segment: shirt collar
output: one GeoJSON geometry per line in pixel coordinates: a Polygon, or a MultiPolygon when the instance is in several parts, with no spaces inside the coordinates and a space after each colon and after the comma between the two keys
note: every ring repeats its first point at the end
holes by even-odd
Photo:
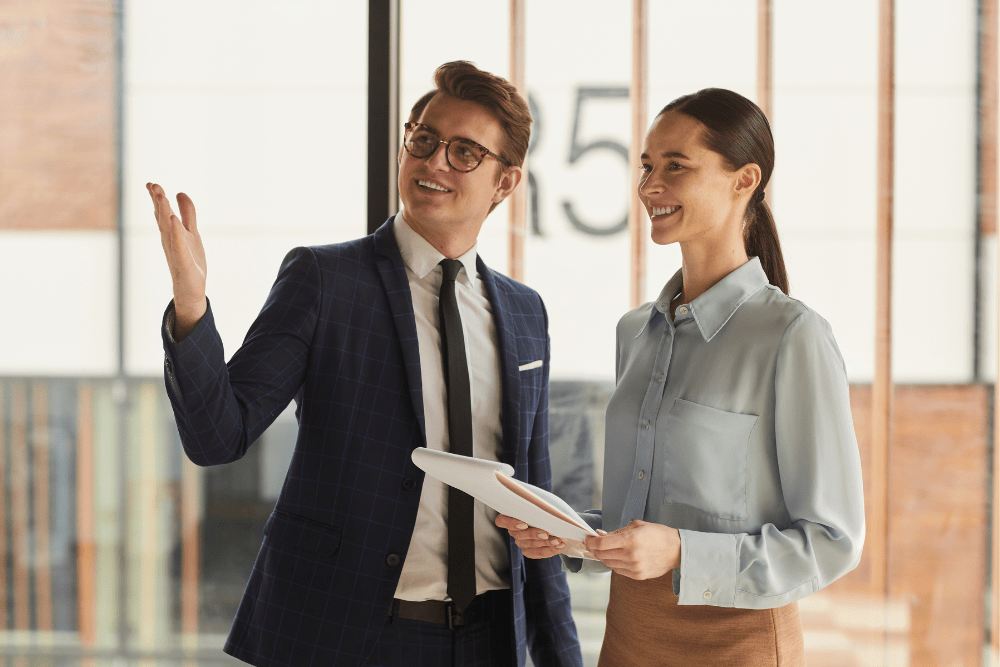
{"type": "MultiPolygon", "coordinates": [[[[741,305],[769,283],[758,257],[754,257],[729,274],[687,305],[705,341],[710,341],[723,327],[741,305]]],[[[683,282],[682,273],[679,269],[662,290],[655,304],[655,310],[665,314],[669,313],[671,300],[681,292],[683,282]]]]}
{"type": "MultiPolygon", "coordinates": [[[[394,217],[393,232],[403,260],[406,265],[419,279],[423,280],[430,272],[434,270],[445,256],[411,227],[407,222],[403,210],[394,217]]],[[[478,280],[476,263],[478,242],[469,251],[457,258],[463,265],[469,286],[476,290],[478,280]]]]}

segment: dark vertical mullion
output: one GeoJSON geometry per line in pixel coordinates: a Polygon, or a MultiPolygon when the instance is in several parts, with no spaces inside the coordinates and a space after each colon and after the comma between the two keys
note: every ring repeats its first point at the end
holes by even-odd
{"type": "Polygon", "coordinates": [[[398,193],[396,184],[397,164],[396,159],[399,148],[399,0],[369,0],[368,83],[368,152],[367,156],[368,232],[373,232],[391,215],[397,211],[398,193]]]}

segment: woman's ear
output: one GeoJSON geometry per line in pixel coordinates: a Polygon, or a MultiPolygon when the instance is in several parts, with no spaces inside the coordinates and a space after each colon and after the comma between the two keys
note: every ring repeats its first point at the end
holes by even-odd
{"type": "Polygon", "coordinates": [[[738,170],[735,192],[738,196],[754,192],[761,181],[761,171],[758,165],[754,163],[749,163],[738,170]]]}

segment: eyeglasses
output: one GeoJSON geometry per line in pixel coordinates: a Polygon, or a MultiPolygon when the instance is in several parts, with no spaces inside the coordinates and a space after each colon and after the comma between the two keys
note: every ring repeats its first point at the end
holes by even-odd
{"type": "Polygon", "coordinates": [[[480,165],[487,155],[491,156],[506,166],[511,166],[508,162],[482,145],[468,139],[459,138],[444,142],[437,133],[421,124],[408,122],[404,124],[405,131],[403,146],[408,153],[419,159],[425,159],[431,157],[442,143],[446,148],[446,159],[450,167],[461,172],[470,172],[474,170],[480,165]]]}

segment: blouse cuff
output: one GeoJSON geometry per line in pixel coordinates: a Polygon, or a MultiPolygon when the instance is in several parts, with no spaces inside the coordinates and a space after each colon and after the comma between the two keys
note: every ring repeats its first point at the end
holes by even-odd
{"type": "Polygon", "coordinates": [[[674,575],[675,592],[679,596],[679,605],[707,605],[723,607],[735,607],[735,595],[739,566],[739,535],[700,532],[681,529],[681,564],[678,577],[676,569],[674,575]]]}

